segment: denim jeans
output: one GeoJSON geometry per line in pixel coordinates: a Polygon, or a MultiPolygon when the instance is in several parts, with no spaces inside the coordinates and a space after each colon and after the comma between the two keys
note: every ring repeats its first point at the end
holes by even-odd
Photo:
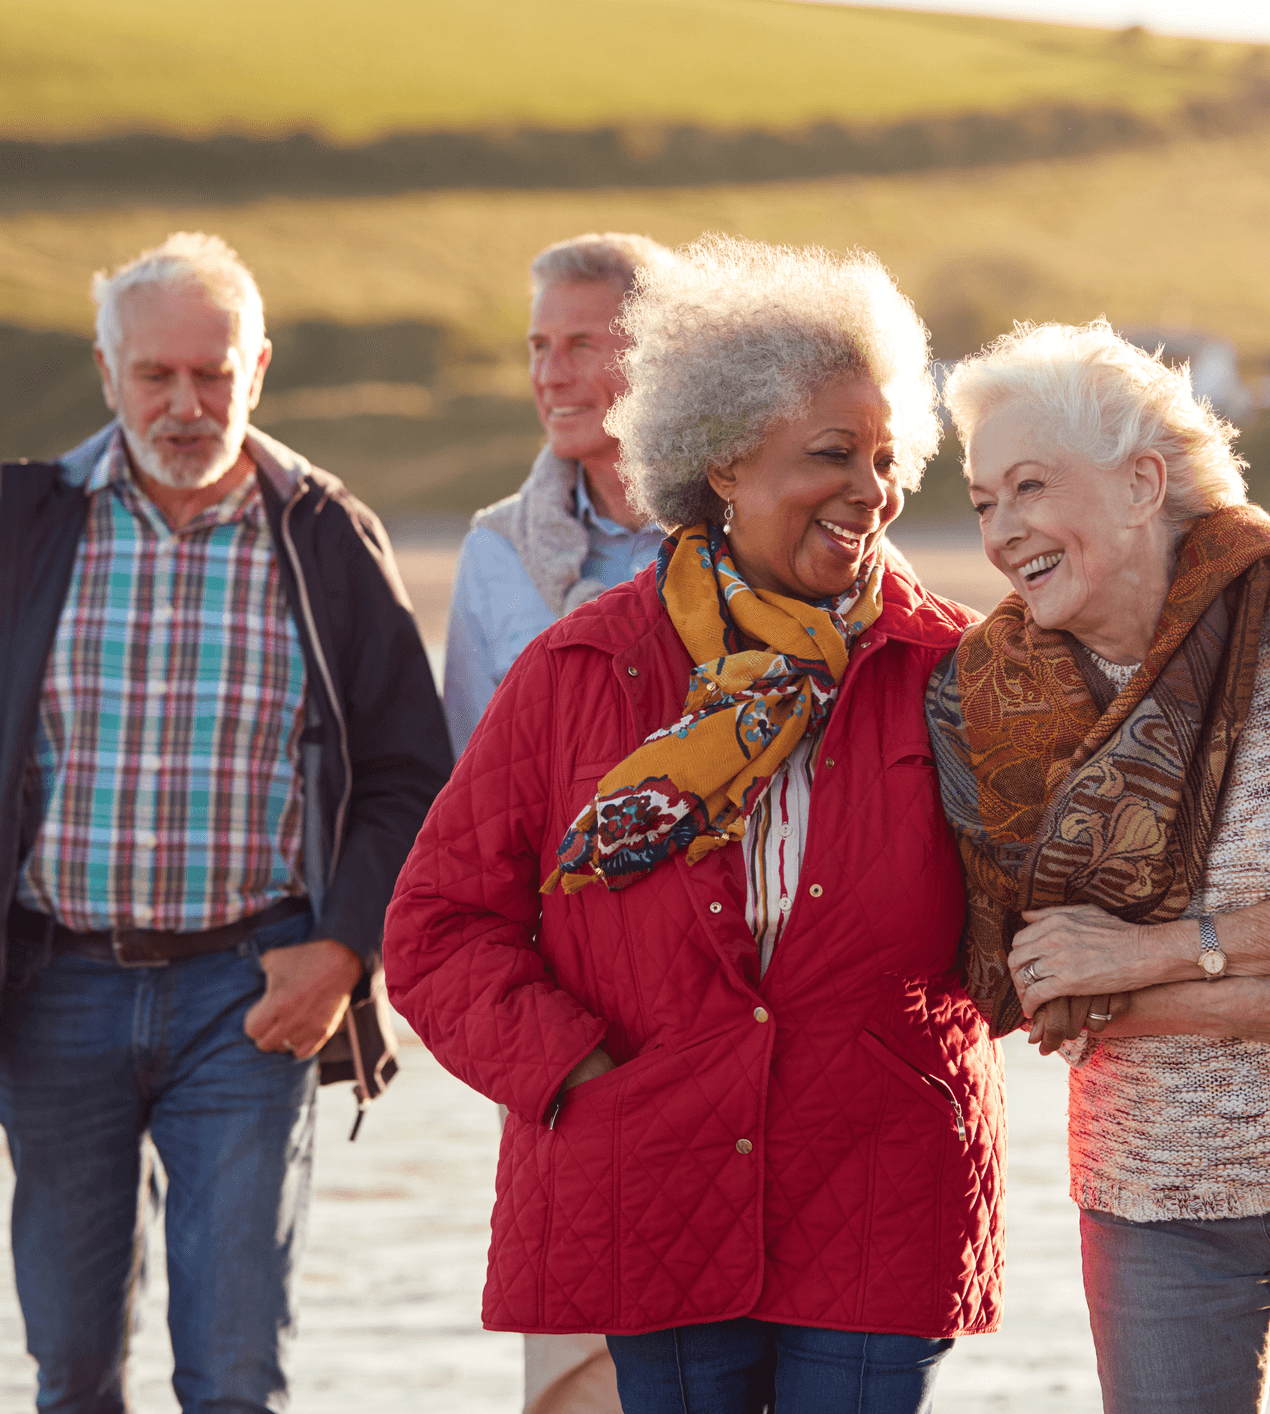
{"type": "Polygon", "coordinates": [[[143,1136],[148,1132],[167,1172],[166,1226],[170,1330],[175,1358],[174,1387],[184,1414],[255,1414],[285,1407],[282,1355],[295,1324],[289,1287],[301,1253],[310,1185],[317,1064],[259,1050],[242,1030],[245,1012],[265,990],[258,952],[307,938],[313,920],[304,913],[257,932],[243,949],[162,966],[130,968],[62,953],[5,993],[0,1009],[0,1115],[14,1164],[13,1254],[29,1350],[38,1364],[37,1409],[69,1414],[121,1414],[133,1290],[140,1265],[143,1136]]]}
{"type": "Polygon", "coordinates": [[[638,1336],[609,1336],[624,1414],[760,1414],[765,1409],[785,1414],[930,1414],[937,1366],[955,1342],[900,1335],[846,1332],[742,1319],[680,1327],[638,1336]]]}
{"type": "Polygon", "coordinates": [[[1270,1216],[1202,1221],[1133,1222],[1104,1212],[1081,1211],[1081,1230],[1084,1277],[1106,1414],[1260,1414],[1266,1396],[1266,1372],[1263,1365],[1270,1325],[1270,1216]]]}

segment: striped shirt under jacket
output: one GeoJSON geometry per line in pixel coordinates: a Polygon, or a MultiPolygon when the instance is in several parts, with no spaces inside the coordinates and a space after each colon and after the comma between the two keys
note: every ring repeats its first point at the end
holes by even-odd
{"type": "Polygon", "coordinates": [[[85,487],[91,504],[43,682],[36,747],[27,782],[44,806],[42,824],[21,871],[18,899],[77,931],[133,927],[191,931],[214,927],[260,911],[287,894],[301,894],[302,802],[297,760],[304,713],[305,670],[301,647],[282,587],[260,489],[254,476],[175,532],[135,484],[117,429],[85,487]]]}

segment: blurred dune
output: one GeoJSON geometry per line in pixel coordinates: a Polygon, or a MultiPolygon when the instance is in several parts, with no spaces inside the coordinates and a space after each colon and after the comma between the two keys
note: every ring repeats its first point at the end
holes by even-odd
{"type": "MultiPolygon", "coordinates": [[[[858,244],[879,251],[932,329],[937,354],[955,358],[1023,318],[1081,320],[1105,313],[1119,326],[1193,325],[1234,340],[1250,383],[1263,380],[1270,361],[1270,282],[1259,277],[1270,220],[1270,143],[1248,135],[1058,161],[1007,164],[965,171],[659,190],[446,192],[370,198],[276,199],[229,206],[178,203],[0,211],[0,454],[55,455],[106,418],[89,358],[91,271],[127,258],[177,228],[218,230],[238,248],[260,279],[277,348],[261,424],[333,470],[382,511],[467,512],[513,490],[526,473],[539,434],[525,381],[522,338],[527,314],[526,269],[535,251],[554,240],[589,229],[635,229],[675,245],[709,229],[841,249],[858,244]],[[345,416],[305,416],[307,390],[336,388],[345,416]],[[399,385],[408,391],[367,404],[367,384],[399,385]]],[[[949,443],[906,512],[910,521],[965,513],[955,444],[949,443]]],[[[1244,429],[1255,497],[1270,500],[1270,422],[1264,414],[1244,429]]]]}

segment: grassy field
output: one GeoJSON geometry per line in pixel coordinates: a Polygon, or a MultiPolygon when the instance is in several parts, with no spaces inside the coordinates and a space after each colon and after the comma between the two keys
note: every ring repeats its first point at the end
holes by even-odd
{"type": "Polygon", "coordinates": [[[528,261],[545,243],[589,229],[637,230],[674,245],[708,230],[842,249],[858,244],[879,252],[936,333],[937,353],[958,356],[1018,317],[1084,319],[1104,312],[1120,324],[1192,324],[1233,338],[1253,365],[1270,359],[1270,282],[1264,277],[1266,232],[1270,230],[1270,143],[1251,137],[1066,161],[945,173],[691,190],[425,194],[382,199],[261,202],[253,205],[0,212],[0,319],[30,327],[86,332],[92,327],[87,285],[92,269],[122,260],[176,228],[215,230],[233,242],[258,275],[273,322],[323,317],[353,323],[409,318],[443,325],[484,358],[521,357],[528,261]]]}
{"type": "MultiPolygon", "coordinates": [[[[122,260],[176,228],[215,229],[237,246],[259,277],[280,346],[305,319],[352,326],[416,324],[419,332],[390,363],[348,368],[343,381],[374,386],[342,398],[370,397],[366,415],[313,418],[303,396],[275,404],[271,426],[345,477],[377,505],[459,510],[483,504],[519,484],[537,439],[536,422],[526,400],[522,349],[528,261],[545,243],[589,229],[632,229],[678,244],[710,228],[786,242],[868,247],[880,252],[933,330],[939,354],[962,355],[1019,318],[1081,320],[1106,312],[1119,326],[1193,325],[1235,340],[1250,376],[1264,376],[1270,357],[1270,282],[1263,278],[1265,233],[1270,227],[1270,145],[1248,138],[1110,155],[1101,158],[911,176],[685,190],[429,194],[378,200],[273,201],[244,206],[131,208],[0,213],[0,323],[86,335],[92,330],[88,283],[93,268],[122,260]],[[418,416],[384,415],[382,382],[427,385],[415,398],[418,416]]],[[[50,453],[101,418],[85,345],[58,354],[82,368],[78,391],[56,392],[55,379],[34,378],[25,355],[3,382],[0,410],[5,455],[50,453]],[[10,430],[45,396],[53,396],[45,432],[13,442],[10,430]]],[[[280,356],[271,389],[341,381],[307,369],[319,354],[292,357],[288,383],[280,356]]]]}
{"type": "Polygon", "coordinates": [[[136,130],[199,133],[223,129],[253,132],[314,128],[338,141],[357,142],[394,130],[531,125],[573,129],[611,123],[631,125],[631,141],[639,142],[639,123],[686,121],[713,125],[788,129],[822,119],[865,123],[972,109],[998,111],[1043,101],[1116,106],[1161,115],[1191,97],[1224,90],[1249,61],[1249,47],[1031,23],[797,3],[791,0],[437,0],[220,0],[213,12],[198,13],[163,0],[30,0],[0,7],[0,136],[57,139],[136,130]]]}
{"type": "MultiPolygon", "coordinates": [[[[237,247],[259,277],[278,350],[260,420],[331,467],[378,506],[462,512],[517,485],[539,438],[522,366],[527,262],[547,243],[589,229],[641,230],[673,246],[712,229],[775,241],[876,249],[932,328],[937,355],[959,357],[1021,318],[1082,320],[1104,312],[1121,327],[1194,326],[1235,340],[1251,377],[1270,367],[1270,283],[1261,276],[1270,214],[1270,142],[1254,133],[1203,140],[1195,137],[1078,158],[879,176],[691,187],[419,192],[394,196],[300,196],[129,204],[114,191],[0,192],[0,454],[49,455],[102,419],[89,357],[91,271],[125,259],[175,229],[216,230],[237,247]]],[[[667,122],[791,131],[814,120],[890,124],[971,110],[1009,112],[1046,102],[1164,116],[1195,95],[1232,93],[1257,74],[1269,51],[1109,31],[770,0],[433,0],[224,0],[205,23],[159,0],[45,0],[0,8],[0,136],[51,139],[130,130],[284,132],[304,125],[351,144],[397,129],[621,126],[633,145],[667,122]]]]}

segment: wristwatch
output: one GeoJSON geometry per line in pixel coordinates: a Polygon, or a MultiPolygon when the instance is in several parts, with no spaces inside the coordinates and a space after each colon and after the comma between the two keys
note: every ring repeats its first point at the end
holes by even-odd
{"type": "Polygon", "coordinates": [[[1206,914],[1200,918],[1200,951],[1197,962],[1209,981],[1215,981],[1222,977],[1226,971],[1228,962],[1227,956],[1219,945],[1213,916],[1206,914]]]}

